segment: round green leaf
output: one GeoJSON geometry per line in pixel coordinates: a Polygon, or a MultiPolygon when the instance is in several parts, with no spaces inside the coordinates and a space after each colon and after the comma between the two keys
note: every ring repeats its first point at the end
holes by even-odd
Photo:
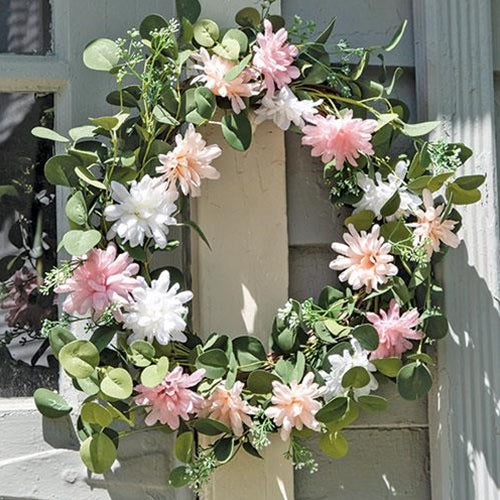
{"type": "Polygon", "coordinates": [[[236,14],[235,19],[236,23],[242,26],[257,27],[261,21],[261,17],[259,12],[255,8],[251,7],[247,7],[242,9],[236,14]]]}
{"type": "Polygon", "coordinates": [[[342,378],[342,386],[346,388],[352,387],[355,388],[361,388],[366,386],[370,381],[370,376],[368,372],[365,368],[358,366],[354,366],[345,373],[342,378]]]}
{"type": "Polygon", "coordinates": [[[375,359],[370,362],[375,365],[375,366],[379,372],[388,377],[396,377],[400,369],[401,369],[402,363],[401,359],[394,357],[389,358],[375,359]]]}
{"type": "Polygon", "coordinates": [[[169,484],[174,487],[182,487],[187,485],[190,481],[190,476],[187,474],[185,466],[180,466],[173,469],[170,474],[169,479],[169,484]]]}
{"type": "Polygon", "coordinates": [[[76,339],[72,332],[67,329],[60,326],[55,326],[50,330],[48,335],[49,339],[49,343],[53,353],[57,358],[62,347],[76,339]]]}
{"type": "Polygon", "coordinates": [[[89,43],[85,48],[83,54],[83,62],[88,68],[99,71],[109,71],[117,65],[119,60],[119,49],[116,43],[110,39],[100,38],[89,43]]]}
{"type": "Polygon", "coordinates": [[[126,399],[132,394],[133,382],[129,373],[124,368],[115,368],[110,370],[102,381],[100,385],[101,390],[105,395],[115,399],[126,399]]]}
{"type": "Polygon", "coordinates": [[[206,87],[198,87],[195,91],[194,97],[197,111],[200,116],[209,121],[213,116],[215,112],[216,108],[216,102],[214,94],[206,87]]]}
{"type": "Polygon", "coordinates": [[[80,414],[83,421],[89,424],[96,424],[102,427],[107,427],[113,420],[111,413],[103,406],[95,402],[87,402],[82,405],[80,414]]]}
{"type": "Polygon", "coordinates": [[[205,369],[205,375],[209,378],[214,379],[223,377],[228,368],[229,362],[228,358],[224,351],[217,349],[211,349],[199,355],[196,361],[196,367],[199,369],[205,369]]]}
{"type": "Polygon", "coordinates": [[[371,324],[363,324],[354,328],[351,332],[352,336],[357,339],[361,346],[365,349],[370,351],[374,351],[378,347],[379,343],[379,339],[377,331],[371,324]]]}
{"type": "Polygon", "coordinates": [[[223,41],[230,39],[234,40],[238,43],[239,47],[239,53],[246,53],[248,48],[248,37],[244,32],[239,29],[231,28],[224,34],[223,41]]]}
{"type": "Polygon", "coordinates": [[[217,45],[213,48],[213,52],[223,58],[234,61],[237,60],[240,52],[240,46],[237,40],[230,38],[225,38],[217,45]]]}
{"type": "Polygon", "coordinates": [[[199,16],[201,12],[201,6],[198,0],[176,0],[176,5],[177,17],[182,19],[184,17],[191,23],[195,23],[199,16]]]}
{"type": "Polygon", "coordinates": [[[428,337],[435,339],[442,339],[447,335],[449,326],[447,318],[443,315],[435,315],[427,318],[424,323],[424,329],[428,337]]]}
{"type": "Polygon", "coordinates": [[[142,340],[137,340],[132,343],[130,347],[131,351],[130,357],[135,366],[142,367],[146,367],[152,364],[152,360],[155,356],[155,350],[152,344],[146,341],[142,340]]]}
{"type": "Polygon", "coordinates": [[[425,395],[430,389],[432,385],[432,377],[427,366],[419,362],[414,362],[402,367],[397,376],[397,385],[399,393],[404,399],[411,400],[415,400],[425,395]]]}
{"type": "Polygon", "coordinates": [[[86,204],[85,199],[81,191],[76,191],[69,199],[66,205],[65,211],[68,219],[77,224],[82,226],[86,223],[87,219],[87,208],[86,204]]]}
{"type": "Polygon", "coordinates": [[[193,449],[194,445],[194,434],[191,432],[184,432],[178,436],[175,443],[175,455],[177,459],[181,462],[186,463],[190,462],[192,458],[193,449]]]}
{"type": "Polygon", "coordinates": [[[116,458],[116,448],[112,440],[105,433],[99,433],[87,438],[81,445],[80,452],[80,457],[87,468],[94,473],[103,473],[110,469],[116,458]]]}
{"type": "Polygon", "coordinates": [[[344,220],[344,224],[346,227],[351,223],[358,231],[363,230],[369,230],[372,226],[375,215],[371,210],[362,210],[355,213],[348,217],[344,220]]]}
{"type": "Polygon", "coordinates": [[[245,371],[253,371],[264,363],[267,359],[266,352],[260,340],[255,337],[245,335],[238,337],[233,340],[233,349],[239,365],[240,370],[245,371]]]}
{"type": "Polygon", "coordinates": [[[277,376],[269,372],[262,370],[255,370],[250,373],[247,382],[247,386],[248,390],[255,394],[268,394],[272,392],[272,382],[281,380],[277,376]]]}
{"type": "Polygon", "coordinates": [[[334,458],[338,459],[343,457],[347,454],[348,450],[348,443],[346,439],[342,433],[338,431],[334,431],[326,434],[323,434],[320,439],[320,447],[323,452],[334,458]]]}
{"type": "Polygon", "coordinates": [[[212,47],[219,38],[219,29],[217,24],[213,21],[209,19],[201,19],[194,24],[193,27],[194,38],[196,42],[200,45],[204,47],[212,47]]]}
{"type": "Polygon", "coordinates": [[[64,235],[61,243],[70,255],[77,256],[82,256],[97,245],[101,239],[102,236],[100,232],[96,230],[71,230],[64,235]]]}
{"type": "Polygon", "coordinates": [[[58,418],[66,415],[71,412],[72,408],[60,395],[50,390],[44,388],[40,388],[35,391],[33,395],[36,407],[41,414],[49,418],[58,418]]]}
{"type": "Polygon", "coordinates": [[[335,398],[330,401],[319,410],[315,416],[315,417],[319,422],[326,423],[336,421],[340,419],[346,412],[348,408],[348,398],[344,396],[340,396],[335,398]]]}
{"type": "Polygon", "coordinates": [[[140,34],[143,39],[151,40],[152,36],[151,33],[156,30],[159,30],[168,26],[168,22],[161,16],[157,14],[151,14],[146,17],[141,23],[139,29],[140,34]]]}
{"type": "Polygon", "coordinates": [[[246,151],[250,146],[252,138],[252,128],[247,116],[243,113],[236,114],[234,113],[230,113],[222,118],[222,130],[224,137],[230,146],[239,151],[246,151]]]}
{"type": "Polygon", "coordinates": [[[69,130],[69,134],[70,136],[75,142],[81,139],[88,138],[92,138],[94,137],[95,127],[90,125],[84,125],[86,126],[81,126],[73,128],[69,130]]]}
{"type": "Polygon", "coordinates": [[[65,371],[71,376],[79,379],[89,377],[94,371],[99,362],[99,353],[96,347],[91,342],[84,340],[75,340],[63,346],[59,352],[59,360],[65,371]]]}
{"type": "Polygon", "coordinates": [[[54,185],[60,185],[69,187],[77,185],[78,179],[75,174],[74,169],[80,164],[79,160],[72,156],[68,155],[57,155],[50,158],[46,163],[44,167],[44,173],[48,182],[54,185]]]}
{"type": "Polygon", "coordinates": [[[61,142],[66,143],[70,141],[65,137],[52,130],[45,127],[37,126],[39,127],[34,127],[31,131],[32,135],[36,137],[57,142],[61,142]]]}
{"type": "Polygon", "coordinates": [[[384,398],[379,396],[373,395],[364,395],[358,397],[358,402],[363,410],[374,413],[375,412],[382,412],[387,410],[388,405],[388,401],[384,398]]]}
{"type": "Polygon", "coordinates": [[[215,456],[220,463],[225,463],[231,459],[233,455],[234,449],[234,439],[230,437],[220,439],[215,445],[214,450],[215,456]]]}
{"type": "Polygon", "coordinates": [[[164,379],[168,372],[169,366],[169,361],[167,357],[161,357],[156,364],[147,367],[142,371],[141,376],[141,382],[144,386],[152,388],[158,386],[164,379]]]}

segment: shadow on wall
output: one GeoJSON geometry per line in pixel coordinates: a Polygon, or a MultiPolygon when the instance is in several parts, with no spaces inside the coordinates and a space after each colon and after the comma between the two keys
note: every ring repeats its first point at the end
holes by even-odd
{"type": "MultiPolygon", "coordinates": [[[[498,355],[500,351],[500,297],[494,297],[486,282],[469,263],[469,258],[466,247],[462,244],[456,251],[450,252],[445,261],[446,309],[451,328],[450,336],[440,350],[439,370],[441,379],[449,389],[448,396],[449,408],[441,405],[438,415],[439,426],[448,421],[450,449],[454,477],[466,478],[467,491],[452,491],[453,498],[470,499],[496,498],[500,489],[500,476],[498,468],[498,437],[500,420],[500,375],[498,355]],[[495,429],[494,435],[490,435],[485,429],[495,429]],[[452,380],[449,373],[455,374],[452,380]]],[[[443,430],[438,427],[438,436],[429,436],[434,441],[443,430]]]]}
{"type": "MultiPolygon", "coordinates": [[[[96,497],[103,498],[102,493],[98,494],[95,490],[106,490],[110,500],[136,500],[140,499],[155,500],[193,500],[193,495],[188,489],[178,490],[168,485],[168,477],[170,470],[176,466],[173,456],[174,441],[172,436],[157,430],[149,430],[120,439],[117,461],[110,471],[102,475],[87,471],[86,476],[81,478],[76,474],[72,481],[82,479],[88,486],[89,492],[95,491],[96,497]]],[[[71,450],[77,452],[80,445],[74,429],[69,417],[53,420],[43,418],[43,435],[46,442],[55,449],[71,450]]],[[[71,481],[72,477],[65,480],[71,481]]]]}

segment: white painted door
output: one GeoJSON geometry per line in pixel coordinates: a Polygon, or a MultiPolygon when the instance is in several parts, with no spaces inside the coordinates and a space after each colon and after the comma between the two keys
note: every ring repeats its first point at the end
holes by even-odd
{"type": "MultiPolygon", "coordinates": [[[[83,124],[88,116],[96,116],[106,113],[103,104],[110,78],[85,69],[81,60],[81,53],[88,40],[99,37],[117,38],[129,28],[137,25],[147,13],[157,12],[169,18],[174,14],[173,1],[151,0],[0,0],[0,185],[7,184],[15,166],[28,166],[41,161],[40,152],[43,148],[28,132],[41,119],[54,123],[55,129],[64,133],[72,126],[83,124]]],[[[78,454],[78,441],[68,422],[61,419],[54,421],[44,420],[37,412],[30,396],[38,385],[58,386],[57,368],[47,369],[12,364],[4,352],[0,359],[0,499],[63,500],[111,499],[116,500],[183,500],[191,498],[190,492],[173,490],[166,483],[172,464],[170,439],[167,435],[150,433],[133,436],[121,442],[118,461],[110,472],[104,475],[90,475],[81,463],[78,454]]],[[[15,219],[4,211],[0,215],[0,257],[17,252],[9,242],[8,229],[15,219]]],[[[73,391],[61,380],[58,390],[70,398],[73,391]]],[[[7,314],[0,314],[0,332],[8,330],[7,314]]],[[[62,214],[64,194],[59,192],[56,201],[58,215],[62,214]]],[[[56,213],[52,217],[52,236],[56,236],[56,213]]],[[[25,347],[16,350],[30,359],[25,347]]]]}

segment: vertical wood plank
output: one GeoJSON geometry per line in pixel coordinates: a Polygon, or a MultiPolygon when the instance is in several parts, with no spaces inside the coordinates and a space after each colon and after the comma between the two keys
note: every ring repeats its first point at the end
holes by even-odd
{"type": "Polygon", "coordinates": [[[496,171],[491,14],[490,0],[415,0],[414,5],[416,69],[421,118],[444,120],[440,131],[451,142],[464,142],[474,149],[474,156],[465,167],[464,173],[487,173],[482,202],[461,210],[464,226],[460,233],[463,239],[461,246],[447,256],[443,271],[446,288],[446,308],[451,326],[451,336],[440,344],[438,377],[431,415],[431,452],[433,497],[437,500],[493,500],[499,498],[499,404],[500,372],[498,368],[500,349],[500,326],[499,305],[500,289],[498,176],[496,171]]]}

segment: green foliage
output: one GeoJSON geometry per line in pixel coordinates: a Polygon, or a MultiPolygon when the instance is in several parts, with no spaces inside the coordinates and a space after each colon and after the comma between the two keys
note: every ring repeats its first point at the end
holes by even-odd
{"type": "Polygon", "coordinates": [[[63,417],[71,412],[72,408],[64,399],[62,396],[50,390],[42,388],[38,388],[33,395],[36,407],[40,413],[46,417],[53,419],[63,417]]]}

